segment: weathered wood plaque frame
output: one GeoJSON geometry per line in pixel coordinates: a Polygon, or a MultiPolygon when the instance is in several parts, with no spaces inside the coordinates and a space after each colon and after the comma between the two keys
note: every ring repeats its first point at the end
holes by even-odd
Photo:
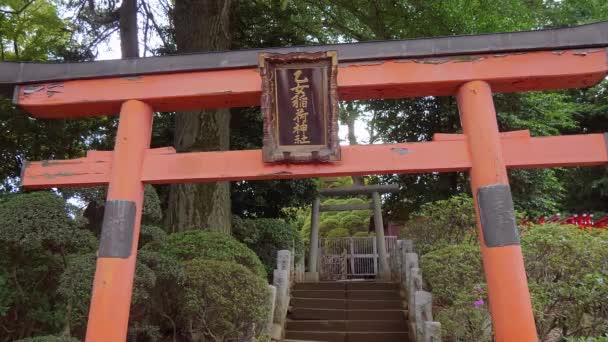
{"type": "Polygon", "coordinates": [[[292,163],[329,162],[340,160],[340,150],[338,132],[337,55],[336,51],[325,51],[327,52],[275,54],[263,53],[259,54],[259,68],[262,81],[262,87],[261,108],[264,121],[263,156],[263,161],[271,163],[276,162],[292,163]],[[321,88],[322,96],[313,99],[309,107],[315,106],[319,109],[317,115],[321,115],[323,124],[322,131],[316,131],[312,132],[314,136],[310,143],[299,144],[293,143],[285,143],[285,137],[281,138],[281,128],[286,129],[280,126],[280,118],[286,119],[287,113],[279,113],[278,82],[277,72],[285,69],[312,70],[319,76],[319,68],[323,74],[321,88]]]}

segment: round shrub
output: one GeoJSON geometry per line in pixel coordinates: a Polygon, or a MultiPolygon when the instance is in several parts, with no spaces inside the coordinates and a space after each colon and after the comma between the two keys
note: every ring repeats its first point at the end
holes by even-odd
{"type": "Polygon", "coordinates": [[[324,236],[330,231],[336,228],[340,228],[340,223],[338,219],[333,217],[330,217],[325,219],[321,219],[319,225],[319,231],[322,236],[324,236]]]}
{"type": "MultiPolygon", "coordinates": [[[[96,266],[96,262],[97,258],[95,254],[88,254],[84,255],[74,255],[69,259],[65,271],[61,274],[57,291],[62,300],[71,308],[66,317],[70,324],[72,331],[76,335],[83,333],[86,326],[96,266]]],[[[153,271],[138,258],[136,268],[132,298],[131,312],[138,311],[144,311],[143,307],[149,303],[151,290],[153,289],[156,283],[156,277],[153,271]]]]}
{"type": "Polygon", "coordinates": [[[144,190],[144,199],[142,211],[142,222],[150,224],[155,224],[159,223],[162,219],[162,210],[160,200],[158,195],[155,189],[152,185],[146,184],[144,190]]]}
{"type": "Polygon", "coordinates": [[[165,241],[167,237],[167,233],[160,227],[152,225],[141,225],[139,240],[139,247],[143,246],[149,243],[161,244],[165,241]]]}
{"type": "Polygon", "coordinates": [[[340,218],[340,226],[348,230],[353,234],[357,232],[363,231],[367,231],[369,224],[369,216],[366,212],[364,219],[359,215],[354,214],[350,213],[345,216],[340,218]]]}
{"type": "Polygon", "coordinates": [[[212,339],[218,341],[250,341],[262,334],[265,329],[269,311],[269,292],[267,283],[244,266],[231,262],[213,260],[193,259],[184,263],[187,278],[183,295],[183,302],[180,308],[180,318],[188,329],[190,335],[188,340],[197,341],[212,339]]]}
{"type": "Polygon", "coordinates": [[[373,236],[369,233],[371,232],[365,231],[358,231],[353,234],[353,237],[366,237],[373,236]]]}
{"type": "Polygon", "coordinates": [[[59,249],[67,253],[82,250],[93,250],[96,246],[96,240],[91,233],[80,228],[80,222],[69,217],[66,203],[61,197],[49,192],[42,192],[8,195],[6,200],[0,202],[0,240],[13,246],[26,249],[37,248],[42,248],[54,250],[59,249]]]}
{"type": "Polygon", "coordinates": [[[222,261],[233,261],[246,267],[261,277],[266,278],[266,270],[257,255],[245,245],[229,235],[222,233],[199,230],[188,231],[175,233],[169,235],[165,243],[161,245],[160,250],[162,254],[168,255],[182,261],[187,261],[195,258],[222,261]]]}
{"type": "Polygon", "coordinates": [[[326,238],[338,238],[349,237],[350,235],[350,233],[348,229],[344,228],[337,228],[333,229],[326,234],[326,238]]]}
{"type": "Polygon", "coordinates": [[[299,233],[293,226],[282,219],[270,219],[266,218],[254,219],[241,219],[236,216],[233,220],[233,236],[238,240],[242,242],[255,252],[264,265],[268,276],[270,278],[274,269],[276,268],[277,252],[280,250],[295,250],[295,260],[298,261],[303,257],[304,249],[302,239],[299,233]]]}

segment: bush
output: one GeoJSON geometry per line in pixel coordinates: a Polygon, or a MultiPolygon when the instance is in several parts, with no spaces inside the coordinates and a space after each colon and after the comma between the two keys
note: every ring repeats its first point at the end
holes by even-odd
{"type": "Polygon", "coordinates": [[[479,244],[468,242],[459,244],[440,248],[423,255],[421,263],[423,278],[428,284],[428,289],[432,291],[434,304],[438,307],[436,314],[437,319],[441,322],[445,336],[455,336],[466,341],[485,341],[484,334],[487,330],[489,322],[489,318],[486,304],[475,306],[475,302],[485,298],[485,286],[479,244]]]}
{"type": "MultiPolygon", "coordinates": [[[[541,340],[545,339],[551,331],[561,331],[564,336],[595,337],[605,333],[608,328],[608,290],[608,232],[584,232],[573,226],[544,224],[525,229],[521,235],[521,244],[523,252],[537,328],[541,340]]],[[[479,249],[475,243],[463,242],[456,245],[443,247],[423,255],[421,263],[424,277],[433,293],[434,303],[437,308],[437,318],[442,324],[446,336],[462,337],[466,340],[479,340],[479,338],[489,338],[488,323],[488,309],[486,304],[474,306],[474,302],[485,298],[484,283],[479,249]],[[458,265],[453,267],[444,265],[458,265]]]]}
{"type": "Polygon", "coordinates": [[[295,250],[295,260],[298,261],[303,257],[304,252],[304,248],[301,236],[295,228],[290,224],[281,219],[269,219],[265,218],[255,219],[241,219],[235,216],[233,219],[233,236],[253,250],[264,264],[268,278],[272,277],[273,271],[276,267],[277,263],[277,252],[280,250],[295,250]]]}
{"type": "Polygon", "coordinates": [[[364,213],[364,217],[362,219],[361,215],[357,215],[352,213],[350,213],[345,216],[340,218],[340,224],[341,228],[345,228],[352,234],[363,231],[367,232],[369,225],[369,213],[364,213]]]}
{"type": "Polygon", "coordinates": [[[164,243],[167,237],[167,233],[161,228],[157,226],[149,225],[141,225],[139,240],[139,246],[143,246],[149,243],[153,243],[157,245],[164,243]]]}
{"type": "Polygon", "coordinates": [[[247,268],[236,263],[223,261],[195,259],[184,263],[187,279],[183,295],[184,301],[180,309],[180,318],[190,335],[190,340],[197,341],[209,339],[213,341],[249,341],[262,334],[265,329],[269,311],[269,295],[268,286],[265,281],[258,277],[247,268]]]}
{"type": "MultiPolygon", "coordinates": [[[[66,318],[72,330],[71,333],[77,336],[84,336],[90,303],[97,258],[95,254],[88,254],[86,255],[77,255],[73,256],[69,259],[67,268],[61,275],[57,292],[65,304],[65,306],[70,308],[66,314],[66,318]]],[[[131,309],[131,316],[137,318],[134,313],[145,311],[151,297],[150,293],[156,283],[156,276],[153,271],[138,258],[137,263],[133,291],[131,309]]],[[[135,323],[132,318],[131,323],[135,323]]]]}
{"type": "Polygon", "coordinates": [[[142,222],[150,224],[157,224],[161,222],[162,218],[162,210],[159,197],[155,189],[152,185],[148,184],[144,186],[144,198],[142,212],[142,222]]]}
{"type": "Polygon", "coordinates": [[[221,261],[231,261],[243,265],[261,277],[266,278],[266,270],[260,260],[254,252],[245,245],[229,235],[222,233],[199,230],[192,230],[190,231],[180,232],[169,235],[165,243],[160,246],[160,253],[170,256],[182,261],[188,261],[196,258],[221,261]]]}
{"type": "Polygon", "coordinates": [[[421,206],[420,210],[414,213],[411,218],[407,223],[401,235],[413,240],[419,253],[424,254],[433,249],[440,248],[444,246],[468,241],[470,242],[477,241],[476,234],[476,219],[474,206],[472,198],[465,194],[461,194],[448,199],[427,203],[421,206]]]}
{"type": "Polygon", "coordinates": [[[69,215],[70,211],[63,198],[51,192],[34,192],[25,194],[11,194],[0,199],[0,275],[0,325],[2,329],[3,340],[15,340],[33,333],[56,333],[64,329],[66,308],[60,300],[57,291],[60,276],[65,269],[69,255],[76,252],[93,252],[97,247],[97,241],[90,231],[82,229],[84,222],[73,218],[69,215]],[[28,330],[23,330],[26,321],[28,330]]]}
{"type": "Polygon", "coordinates": [[[333,217],[330,217],[320,221],[319,226],[319,232],[321,236],[326,236],[328,232],[334,229],[339,228],[340,228],[340,223],[338,219],[333,217]]]}
{"type": "Polygon", "coordinates": [[[588,337],[597,336],[608,331],[608,253],[608,232],[600,231],[589,232],[580,230],[575,226],[551,224],[535,225],[522,232],[522,245],[539,334],[544,337],[553,329],[560,328],[565,336],[577,336],[588,337]]]}
{"type": "Polygon", "coordinates": [[[337,228],[333,229],[326,234],[326,238],[338,238],[349,237],[350,235],[350,233],[348,229],[344,228],[337,228]]]}
{"type": "Polygon", "coordinates": [[[97,242],[91,233],[81,228],[83,222],[72,219],[68,214],[68,208],[64,199],[50,192],[34,192],[26,194],[17,194],[10,196],[4,201],[0,203],[0,241],[10,244],[16,248],[29,249],[41,248],[51,250],[60,250],[64,253],[75,252],[83,249],[90,250],[97,248],[97,242]]]}

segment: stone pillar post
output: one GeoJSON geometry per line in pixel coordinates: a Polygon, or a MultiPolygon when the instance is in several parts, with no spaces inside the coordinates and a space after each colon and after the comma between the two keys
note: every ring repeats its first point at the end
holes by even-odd
{"type": "Polygon", "coordinates": [[[276,288],[276,300],[274,318],[274,322],[282,326],[286,316],[289,303],[290,270],[291,256],[291,252],[288,250],[279,250],[277,257],[277,268],[273,274],[273,284],[276,288]]]}
{"type": "Polygon", "coordinates": [[[377,243],[379,258],[379,279],[390,279],[390,270],[389,268],[385,241],[382,215],[380,197],[378,192],[374,192],[372,193],[374,212],[374,223],[377,243]]]}
{"type": "Polygon", "coordinates": [[[268,320],[267,331],[268,336],[270,336],[272,332],[272,329],[274,321],[274,316],[276,301],[277,292],[277,288],[276,287],[272,285],[268,285],[269,291],[269,301],[270,307],[268,320]]]}
{"type": "Polygon", "coordinates": [[[311,275],[307,277],[307,281],[318,279],[318,273],[317,268],[318,258],[319,250],[318,252],[319,238],[319,218],[320,198],[317,197],[313,202],[312,208],[311,219],[311,226],[310,247],[309,262],[308,267],[311,275]]]}

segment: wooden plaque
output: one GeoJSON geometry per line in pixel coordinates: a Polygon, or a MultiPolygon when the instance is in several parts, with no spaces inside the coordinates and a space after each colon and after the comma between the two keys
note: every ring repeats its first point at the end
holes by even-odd
{"type": "Polygon", "coordinates": [[[337,64],[337,55],[335,51],[328,52],[276,54],[260,53],[259,64],[262,81],[262,92],[261,105],[264,122],[263,157],[264,162],[285,162],[289,163],[328,162],[340,160],[340,152],[338,132],[337,64]]]}

